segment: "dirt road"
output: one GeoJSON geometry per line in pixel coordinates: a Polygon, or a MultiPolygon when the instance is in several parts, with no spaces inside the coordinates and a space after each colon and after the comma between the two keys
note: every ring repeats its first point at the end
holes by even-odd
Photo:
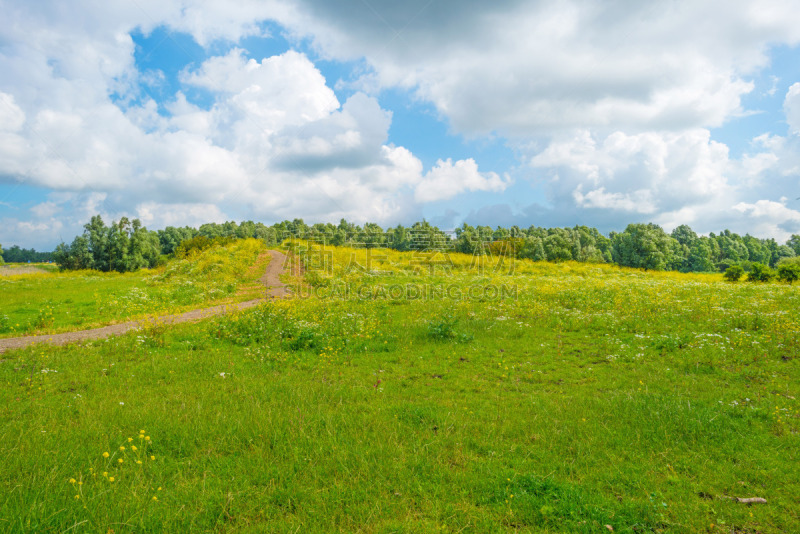
{"type": "Polygon", "coordinates": [[[22,348],[32,344],[45,343],[56,345],[62,345],[78,341],[93,339],[102,339],[110,336],[122,334],[139,328],[157,320],[159,323],[174,324],[198,320],[222,314],[230,310],[240,310],[255,306],[267,299],[274,298],[283,298],[289,295],[289,288],[278,278],[287,270],[287,256],[278,251],[270,250],[268,252],[271,257],[264,274],[259,280],[266,288],[265,298],[252,300],[238,303],[193,310],[181,314],[164,316],[156,316],[137,321],[131,321],[94,329],[46,335],[39,335],[0,339],[0,353],[10,349],[22,348]]]}

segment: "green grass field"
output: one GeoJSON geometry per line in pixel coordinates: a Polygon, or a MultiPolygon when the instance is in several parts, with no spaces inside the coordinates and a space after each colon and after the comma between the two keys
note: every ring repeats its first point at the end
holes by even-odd
{"type": "Polygon", "coordinates": [[[264,248],[257,240],[245,240],[224,248],[216,247],[191,258],[172,262],[165,268],[128,273],[103,273],[96,271],[58,272],[57,268],[47,264],[32,264],[37,268],[51,271],[44,273],[27,273],[28,264],[5,266],[0,281],[0,293],[3,303],[0,313],[0,338],[84,329],[131,320],[154,314],[172,313],[199,306],[257,298],[263,294],[263,289],[253,284],[263,272],[250,269],[264,248]]]}
{"type": "Polygon", "coordinates": [[[297,250],[306,260],[304,298],[271,301],[250,310],[193,324],[163,326],[81,346],[36,347],[0,355],[0,532],[531,532],[800,533],[799,420],[798,415],[800,322],[797,287],[778,284],[725,284],[720,276],[654,273],[585,264],[491,263],[483,271],[459,254],[435,265],[412,254],[333,249],[327,257],[331,270],[315,270],[313,253],[297,250]],[[762,497],[768,503],[751,505],[735,502],[734,497],[762,497]],[[372,273],[357,269],[373,259],[372,273]]]}

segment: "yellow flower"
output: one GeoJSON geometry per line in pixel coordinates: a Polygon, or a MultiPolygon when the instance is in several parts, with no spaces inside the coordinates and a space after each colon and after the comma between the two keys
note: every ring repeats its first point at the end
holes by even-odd
{"type": "Polygon", "coordinates": [[[76,483],[76,480],[73,478],[72,477],[69,481],[69,483],[74,484],[76,483]]]}
{"type": "Polygon", "coordinates": [[[109,457],[109,453],[108,452],[104,452],[102,456],[105,458],[108,458],[109,457]]]}
{"type": "Polygon", "coordinates": [[[136,463],[140,465],[142,464],[142,461],[141,460],[137,460],[136,463]]]}
{"type": "Polygon", "coordinates": [[[133,438],[129,437],[128,439],[127,437],[127,440],[129,443],[133,441],[133,438]]]}
{"type": "Polygon", "coordinates": [[[118,458],[118,463],[120,463],[120,464],[124,462],[124,461],[121,457],[119,460],[118,458]]]}
{"type": "Polygon", "coordinates": [[[140,434],[144,434],[145,432],[145,430],[140,430],[139,432],[140,434]]]}
{"type": "Polygon", "coordinates": [[[154,501],[158,501],[158,498],[155,496],[153,496],[152,500],[154,501]]]}
{"type": "Polygon", "coordinates": [[[150,439],[150,436],[145,436],[144,440],[145,439],[147,441],[151,440],[150,439]]]}
{"type": "Polygon", "coordinates": [[[108,481],[113,483],[115,479],[114,477],[109,477],[108,481]]]}
{"type": "Polygon", "coordinates": [[[131,450],[135,452],[136,450],[137,452],[137,447],[135,446],[131,446],[131,450]]]}
{"type": "Polygon", "coordinates": [[[151,460],[155,460],[155,456],[153,455],[151,455],[150,458],[151,460]]]}
{"type": "Polygon", "coordinates": [[[76,500],[81,498],[80,497],[79,495],[75,495],[75,498],[76,500]]]}
{"type": "Polygon", "coordinates": [[[103,472],[103,476],[106,477],[108,477],[108,472],[103,472]]]}
{"type": "Polygon", "coordinates": [[[121,451],[125,451],[125,447],[124,446],[120,446],[119,450],[121,451]]]}

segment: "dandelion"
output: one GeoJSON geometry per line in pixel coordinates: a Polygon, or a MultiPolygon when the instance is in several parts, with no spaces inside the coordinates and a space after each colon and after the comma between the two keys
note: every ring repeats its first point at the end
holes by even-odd
{"type": "Polygon", "coordinates": [[[145,430],[141,430],[140,429],[139,434],[145,434],[145,430]]]}
{"type": "Polygon", "coordinates": [[[127,440],[129,443],[133,441],[133,438],[129,437],[128,436],[127,440]]]}
{"type": "Polygon", "coordinates": [[[75,495],[75,499],[77,500],[80,499],[80,495],[75,495]]]}
{"type": "Polygon", "coordinates": [[[137,460],[136,463],[140,465],[142,464],[142,461],[141,460],[137,460]]]}
{"type": "Polygon", "coordinates": [[[119,458],[118,461],[118,463],[122,464],[125,461],[121,458],[119,458]]]}
{"type": "Polygon", "coordinates": [[[115,477],[109,477],[109,482],[113,483],[115,481],[115,477]]]}
{"type": "Polygon", "coordinates": [[[119,449],[121,451],[125,451],[125,447],[124,446],[120,446],[119,449]]]}
{"type": "Polygon", "coordinates": [[[145,436],[145,441],[150,441],[150,436],[145,436]]]}
{"type": "Polygon", "coordinates": [[[131,446],[131,450],[135,452],[136,451],[139,449],[134,445],[135,446],[131,446]]]}
{"type": "Polygon", "coordinates": [[[150,458],[151,460],[155,460],[155,456],[153,455],[151,455],[150,458]]]}
{"type": "Polygon", "coordinates": [[[103,476],[106,477],[108,477],[108,472],[103,472],[103,476]]]}
{"type": "Polygon", "coordinates": [[[110,456],[108,452],[104,452],[102,456],[105,458],[108,458],[110,456]]]}
{"type": "Polygon", "coordinates": [[[153,496],[152,499],[154,501],[158,501],[158,500],[157,496],[153,496]]]}
{"type": "Polygon", "coordinates": [[[77,481],[73,478],[72,477],[69,481],[70,484],[75,484],[76,482],[77,481]]]}

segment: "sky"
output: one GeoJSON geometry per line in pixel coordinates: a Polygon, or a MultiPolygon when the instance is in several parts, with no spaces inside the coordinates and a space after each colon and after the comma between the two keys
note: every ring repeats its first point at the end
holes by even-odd
{"type": "Polygon", "coordinates": [[[229,1],[131,0],[108,1],[0,0],[0,245],[51,250],[62,241],[70,242],[92,215],[101,214],[106,222],[137,217],[150,229],[234,220],[270,223],[297,218],[314,222],[373,222],[385,227],[425,220],[447,230],[466,224],[497,226],[593,226],[606,233],[636,222],[654,222],[668,231],[684,223],[703,235],[725,229],[783,242],[800,229],[800,13],[795,0],[674,0],[669,2],[493,0],[249,0],[229,1]]]}

